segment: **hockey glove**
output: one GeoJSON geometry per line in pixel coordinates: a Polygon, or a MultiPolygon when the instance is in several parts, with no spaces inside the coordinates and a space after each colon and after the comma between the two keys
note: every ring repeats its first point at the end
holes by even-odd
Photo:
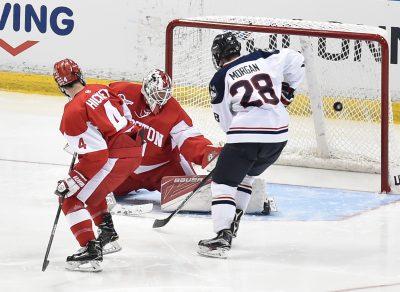
{"type": "Polygon", "coordinates": [[[289,86],[289,84],[285,82],[282,82],[282,88],[281,101],[284,105],[286,107],[291,104],[294,99],[294,92],[295,90],[289,86]]]}
{"type": "Polygon", "coordinates": [[[67,198],[72,196],[76,194],[83,188],[87,181],[85,177],[79,173],[73,170],[69,173],[69,177],[63,180],[58,181],[58,184],[56,189],[55,192],[56,195],[67,198]]]}
{"type": "Polygon", "coordinates": [[[202,161],[202,165],[201,165],[203,169],[208,168],[206,169],[214,168],[211,166],[215,166],[217,159],[222,149],[222,147],[219,147],[211,145],[207,145],[205,148],[205,149],[202,161]]]}

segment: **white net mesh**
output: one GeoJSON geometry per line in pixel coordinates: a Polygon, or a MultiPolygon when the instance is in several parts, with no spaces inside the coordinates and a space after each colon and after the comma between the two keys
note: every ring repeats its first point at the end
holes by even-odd
{"type": "MultiPolygon", "coordinates": [[[[300,51],[306,56],[306,78],[301,86],[296,91],[295,102],[288,107],[291,116],[289,142],[278,163],[311,167],[380,173],[381,146],[381,48],[378,42],[263,33],[236,31],[236,35],[242,44],[242,54],[246,54],[256,49],[272,49],[289,48],[300,51]],[[340,112],[334,109],[334,103],[344,106],[340,112]],[[316,139],[322,133],[323,138],[316,139]],[[321,111],[318,117],[318,107],[321,111]]],[[[210,105],[208,90],[208,84],[215,72],[212,62],[210,50],[213,39],[224,30],[183,27],[175,27],[173,38],[173,71],[174,95],[190,114],[198,128],[215,143],[225,140],[225,135],[214,120],[210,105]]],[[[385,31],[378,28],[359,25],[347,25],[336,23],[325,23],[295,20],[286,20],[263,18],[239,17],[203,17],[197,20],[272,26],[306,28],[330,31],[342,31],[379,34],[386,38],[385,31]]],[[[399,126],[393,123],[393,116],[390,109],[389,148],[391,167],[398,167],[400,155],[400,151],[393,151],[398,146],[400,133],[399,126]]]]}

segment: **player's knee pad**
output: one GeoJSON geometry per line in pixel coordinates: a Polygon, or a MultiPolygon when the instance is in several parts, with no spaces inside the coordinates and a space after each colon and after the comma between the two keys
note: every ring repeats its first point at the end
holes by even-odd
{"type": "Polygon", "coordinates": [[[236,192],[236,187],[232,187],[224,184],[218,184],[214,182],[211,183],[211,187],[212,197],[214,198],[218,198],[219,196],[228,195],[232,197],[234,197],[236,192]]]}

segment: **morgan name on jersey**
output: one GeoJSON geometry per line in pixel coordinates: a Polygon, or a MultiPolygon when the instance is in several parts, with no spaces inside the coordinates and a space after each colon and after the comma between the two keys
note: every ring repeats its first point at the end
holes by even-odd
{"type": "Polygon", "coordinates": [[[234,80],[243,76],[246,74],[254,73],[255,72],[260,71],[260,68],[256,65],[258,64],[252,63],[254,64],[245,65],[237,69],[230,73],[229,74],[233,81],[234,80]]]}
{"type": "Polygon", "coordinates": [[[249,54],[237,58],[227,63],[216,72],[210,83],[210,96],[215,119],[227,136],[227,143],[243,143],[247,142],[274,143],[287,141],[289,117],[285,107],[280,100],[282,89],[282,82],[286,82],[294,89],[298,86],[304,75],[304,58],[300,53],[290,49],[271,51],[257,50],[249,54]]]}

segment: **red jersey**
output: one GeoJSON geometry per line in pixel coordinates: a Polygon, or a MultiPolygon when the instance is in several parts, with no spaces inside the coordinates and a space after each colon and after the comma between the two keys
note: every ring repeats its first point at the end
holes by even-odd
{"type": "Polygon", "coordinates": [[[125,101],[124,112],[126,117],[137,125],[142,126],[146,131],[145,139],[147,140],[147,146],[142,161],[141,166],[135,170],[135,173],[143,173],[157,168],[172,161],[181,161],[181,155],[186,160],[196,164],[201,165],[205,150],[205,146],[213,144],[207,139],[194,127],[191,119],[177,101],[172,96],[157,115],[152,114],[141,92],[141,85],[128,82],[116,82],[109,85],[112,90],[116,93],[125,101]]]}
{"type": "Polygon", "coordinates": [[[70,101],[65,105],[61,123],[60,130],[74,151],[78,154],[79,162],[75,165],[74,169],[88,178],[92,177],[102,168],[109,158],[114,158],[125,157],[123,152],[130,150],[114,144],[119,134],[132,130],[135,126],[124,115],[123,104],[123,100],[111,91],[109,87],[102,85],[92,84],[94,85],[87,85],[70,101]]]}

